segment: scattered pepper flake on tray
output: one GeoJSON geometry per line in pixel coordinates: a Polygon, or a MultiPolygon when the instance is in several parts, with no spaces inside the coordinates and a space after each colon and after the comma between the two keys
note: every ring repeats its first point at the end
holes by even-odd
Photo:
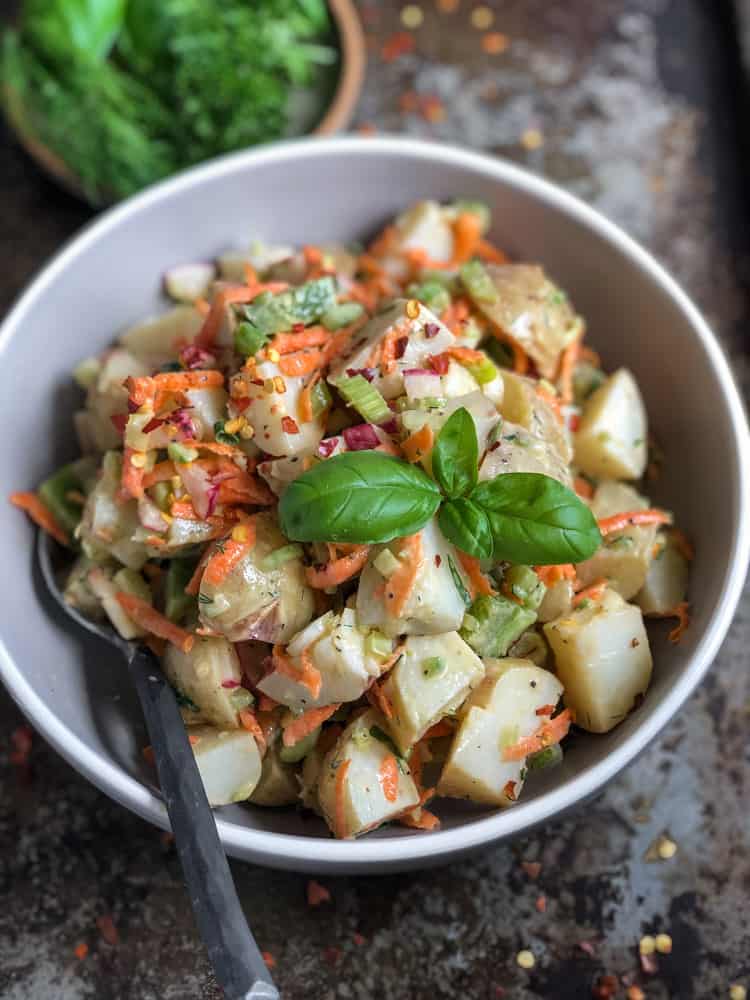
{"type": "Polygon", "coordinates": [[[277,964],[276,960],[272,953],[268,951],[262,951],[261,954],[264,962],[269,970],[271,970],[275,968],[277,964]]]}
{"type": "Polygon", "coordinates": [[[80,942],[74,949],[74,954],[76,958],[80,961],[84,960],[87,956],[89,952],[89,946],[84,942],[80,942]]]}
{"type": "Polygon", "coordinates": [[[510,42],[507,36],[500,32],[489,32],[482,36],[481,46],[486,53],[491,55],[500,54],[504,52],[509,48],[510,42]]]}
{"type": "Polygon", "coordinates": [[[521,861],[521,867],[525,874],[532,880],[536,880],[540,875],[542,868],[542,864],[537,861],[521,861]]]}
{"type": "Polygon", "coordinates": [[[541,131],[536,128],[527,128],[522,133],[520,139],[521,145],[527,150],[532,151],[538,149],[544,145],[544,137],[541,131]]]}
{"type": "Polygon", "coordinates": [[[470,19],[472,26],[478,30],[483,31],[487,30],[493,24],[495,16],[491,8],[485,5],[474,7],[471,14],[470,19]]]}
{"type": "Polygon", "coordinates": [[[671,936],[665,933],[660,933],[656,935],[655,944],[656,951],[661,954],[671,954],[673,945],[671,936]]]}
{"type": "Polygon", "coordinates": [[[119,935],[111,914],[101,914],[96,920],[97,927],[103,939],[109,944],[113,946],[117,944],[119,940],[119,935]]]}
{"type": "Polygon", "coordinates": [[[627,1000],[646,1000],[646,995],[642,989],[637,985],[634,984],[629,986],[626,993],[627,1000]]]}
{"type": "Polygon", "coordinates": [[[381,56],[384,62],[392,62],[404,55],[412,53],[415,48],[415,40],[413,35],[408,32],[402,31],[394,34],[386,40],[381,49],[381,56]]]}
{"type": "Polygon", "coordinates": [[[325,902],[331,902],[331,894],[329,890],[315,880],[309,880],[306,887],[306,896],[308,905],[315,908],[325,902]]]}
{"type": "Polygon", "coordinates": [[[540,913],[545,913],[547,908],[547,900],[544,895],[540,895],[535,902],[535,906],[536,910],[540,913]]]}

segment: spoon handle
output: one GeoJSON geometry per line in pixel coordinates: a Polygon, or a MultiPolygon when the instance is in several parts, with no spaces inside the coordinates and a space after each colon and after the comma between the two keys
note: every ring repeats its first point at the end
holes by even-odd
{"type": "Polygon", "coordinates": [[[152,746],[160,784],[198,929],[206,948],[218,982],[228,1000],[277,1000],[279,996],[244,916],[228,864],[173,691],[167,682],[153,653],[144,646],[134,646],[128,657],[130,670],[141,702],[152,746]]]}

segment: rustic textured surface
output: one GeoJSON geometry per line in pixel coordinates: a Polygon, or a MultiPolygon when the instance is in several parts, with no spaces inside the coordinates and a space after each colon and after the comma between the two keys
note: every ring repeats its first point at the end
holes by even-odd
{"type": "MultiPolygon", "coordinates": [[[[750,889],[748,748],[750,603],[747,599],[706,683],[659,741],[587,811],[528,838],[445,870],[408,876],[326,879],[334,901],[315,911],[306,907],[304,877],[233,865],[261,947],[274,954],[284,998],[415,1000],[463,996],[479,1000],[587,997],[603,973],[614,974],[642,984],[649,999],[723,997],[732,981],[750,983],[747,900],[750,889]],[[636,946],[642,934],[669,932],[675,945],[650,976],[640,970],[636,946]],[[645,861],[648,846],[666,830],[679,845],[671,861],[645,861]],[[538,961],[530,973],[516,967],[518,949],[531,947],[538,961]],[[542,862],[535,881],[522,868],[521,859],[542,862]],[[546,914],[535,909],[539,896],[547,897],[546,914]]],[[[712,319],[747,390],[749,370],[741,339],[749,313],[746,282],[750,274],[743,185],[735,130],[741,121],[728,98],[736,88],[717,3],[614,0],[573,4],[548,0],[509,0],[494,5],[494,30],[506,34],[510,45],[503,54],[485,55],[469,18],[474,3],[462,0],[455,13],[442,13],[424,0],[425,23],[415,32],[416,52],[384,63],[381,45],[400,29],[398,3],[362,4],[371,40],[371,68],[357,120],[360,125],[442,138],[512,157],[564,183],[630,230],[664,259],[712,319]]],[[[193,929],[174,854],[156,831],[100,795],[35,737],[28,768],[12,764],[10,734],[23,720],[4,694],[0,699],[0,995],[15,1000],[34,998],[164,1000],[218,996],[193,929]],[[95,923],[101,914],[111,914],[120,934],[116,946],[104,943],[95,923]],[[73,955],[81,941],[91,949],[83,961],[73,955]]],[[[87,218],[87,212],[43,180],[7,140],[0,150],[3,202],[1,304],[3,308],[45,257],[87,218]]]]}

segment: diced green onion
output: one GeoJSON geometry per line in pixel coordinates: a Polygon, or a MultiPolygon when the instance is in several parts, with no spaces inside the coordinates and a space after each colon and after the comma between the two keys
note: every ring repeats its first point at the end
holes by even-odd
{"type": "Polygon", "coordinates": [[[167,446],[168,457],[174,462],[178,464],[186,464],[196,460],[199,456],[199,452],[195,449],[184,445],[178,442],[170,442],[167,446]]]}
{"type": "Polygon", "coordinates": [[[253,694],[245,688],[240,686],[230,691],[228,698],[233,708],[239,712],[253,704],[255,700],[253,694]]]}
{"type": "Polygon", "coordinates": [[[420,405],[426,409],[442,409],[447,405],[448,399],[445,397],[424,397],[418,401],[420,405]]]}
{"type": "Polygon", "coordinates": [[[389,548],[384,548],[373,561],[373,565],[378,572],[386,578],[390,577],[400,566],[399,560],[394,555],[389,548]]]}
{"type": "Polygon", "coordinates": [[[239,435],[226,432],[224,428],[226,423],[223,421],[218,421],[214,423],[214,435],[217,442],[229,445],[238,446],[240,441],[239,435]]]}
{"type": "Polygon", "coordinates": [[[422,668],[423,676],[429,679],[440,676],[445,671],[446,665],[445,658],[438,656],[428,658],[423,661],[422,668]]]}
{"type": "Polygon", "coordinates": [[[248,322],[244,321],[239,323],[234,332],[234,345],[237,352],[246,357],[254,356],[268,341],[268,336],[248,322]]]}
{"type": "Polygon", "coordinates": [[[527,765],[530,770],[537,770],[544,769],[561,764],[563,757],[563,751],[559,744],[554,744],[530,755],[527,759],[527,765]]]}
{"type": "Polygon", "coordinates": [[[95,383],[101,370],[101,363],[97,358],[91,357],[80,362],[73,371],[73,377],[76,383],[83,389],[87,389],[95,383]]]}
{"type": "Polygon", "coordinates": [[[354,408],[366,422],[375,424],[382,423],[390,419],[392,415],[391,411],[381,393],[362,376],[359,374],[352,377],[341,378],[336,384],[336,388],[348,405],[354,408]]]}
{"type": "Polygon", "coordinates": [[[480,303],[489,304],[496,304],[499,297],[498,292],[492,279],[481,262],[477,260],[472,260],[461,266],[460,273],[461,280],[472,299],[480,303]]]}
{"type": "Polygon", "coordinates": [[[191,609],[196,606],[196,598],[186,593],[185,589],[193,574],[196,564],[196,559],[173,559],[169,562],[165,578],[164,601],[165,599],[165,616],[175,623],[182,621],[191,609]]]}
{"type": "Polygon", "coordinates": [[[472,602],[471,597],[463,582],[462,578],[451,556],[448,554],[447,559],[449,567],[454,584],[466,607],[470,606],[472,602]]]}
{"type": "Polygon", "coordinates": [[[373,631],[366,636],[365,644],[365,648],[367,652],[377,657],[386,659],[392,654],[393,641],[378,631],[373,631]]]}
{"type": "Polygon", "coordinates": [[[324,327],[331,331],[336,331],[353,323],[363,315],[364,309],[360,303],[354,302],[344,302],[342,303],[337,303],[328,308],[321,318],[321,322],[324,327]]]}
{"type": "Polygon", "coordinates": [[[319,726],[290,746],[282,745],[279,750],[279,757],[283,763],[297,763],[305,757],[314,749],[321,732],[321,727],[319,726]]]}
{"type": "Polygon", "coordinates": [[[311,405],[313,418],[317,418],[323,413],[330,408],[332,401],[331,394],[326,383],[322,380],[318,380],[313,387],[310,394],[311,405]]]}
{"type": "Polygon", "coordinates": [[[261,561],[260,568],[264,571],[271,571],[277,569],[289,561],[302,557],[304,553],[303,547],[295,543],[291,543],[276,549],[270,553],[261,561]]]}
{"type": "Polygon", "coordinates": [[[498,371],[495,365],[487,357],[481,361],[473,363],[466,364],[466,368],[475,379],[480,386],[487,384],[497,379],[498,371]]]}
{"type": "Polygon", "coordinates": [[[72,537],[81,519],[83,509],[81,504],[73,501],[69,498],[69,493],[82,493],[83,485],[75,463],[71,463],[60,468],[40,485],[38,492],[40,498],[53,515],[58,524],[68,535],[72,537]]]}

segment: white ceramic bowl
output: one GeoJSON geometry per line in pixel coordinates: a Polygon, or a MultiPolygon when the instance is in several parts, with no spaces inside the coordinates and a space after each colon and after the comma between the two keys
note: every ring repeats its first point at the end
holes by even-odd
{"type": "MultiPolygon", "coordinates": [[[[517,807],[499,812],[446,801],[437,807],[443,829],[428,835],[392,826],[356,841],[330,840],[321,821],[289,811],[232,806],[217,813],[219,831],[228,853],[270,866],[317,872],[391,871],[435,864],[528,829],[593,795],[642,750],[679,709],[709,667],[728,628],[741,591],[750,550],[750,446],[742,406],[721,349],[695,307],[653,258],[611,223],[562,190],[506,162],[452,148],[394,138],[347,138],[285,143],[220,159],[159,185],[102,215],[52,259],[9,314],[0,332],[0,425],[5,429],[0,495],[31,487],[75,451],[70,419],[76,397],[68,376],[78,359],[105,346],[118,330],[159,305],[161,275],[169,265],[212,255],[240,239],[260,235],[283,242],[366,239],[397,211],[417,199],[467,197],[485,200],[493,208],[493,239],[516,258],[543,262],[588,320],[589,342],[601,352],[605,368],[626,364],[636,373],[647,403],[652,426],[667,455],[663,478],[652,490],[653,501],[676,510],[679,523],[695,541],[697,553],[691,579],[692,625],[679,647],[665,641],[667,625],[650,629],[657,668],[644,704],[607,737],[578,734],[567,744],[564,765],[529,782],[517,807]]],[[[16,510],[1,504],[0,529],[6,585],[0,605],[0,670],[8,689],[32,722],[68,761],[110,796],[156,824],[167,827],[166,815],[140,751],[146,739],[137,705],[115,653],[88,640],[51,607],[33,565],[32,532],[16,510]]]]}

